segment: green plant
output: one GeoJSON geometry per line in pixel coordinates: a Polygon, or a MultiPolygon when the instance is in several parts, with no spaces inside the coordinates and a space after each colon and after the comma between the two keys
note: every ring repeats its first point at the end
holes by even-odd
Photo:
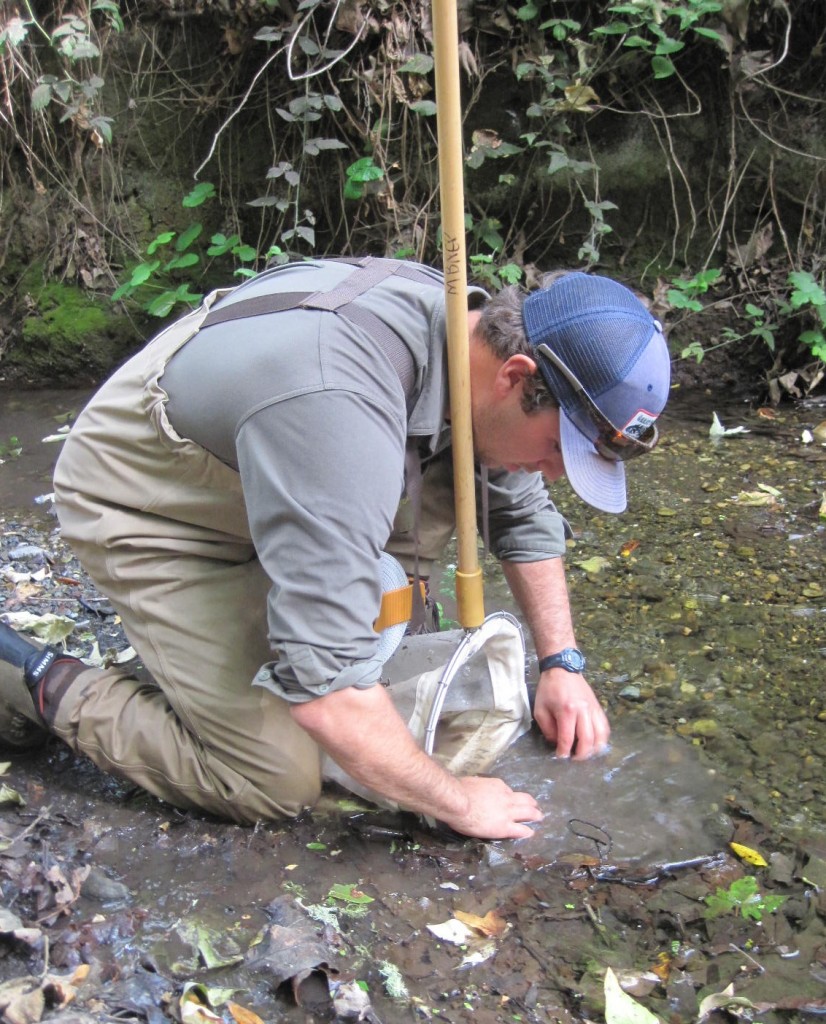
{"type": "Polygon", "coordinates": [[[718,15],[724,5],[716,0],[684,0],[674,3],[663,0],[631,0],[631,2],[609,5],[608,12],[616,17],[593,30],[592,36],[619,37],[622,46],[631,50],[639,50],[651,56],[651,70],[655,79],[669,78],[677,72],[671,57],[685,48],[686,42],[680,37],[689,32],[722,44],[721,35],[714,29],[700,23],[710,15],[718,15]]]}
{"type": "Polygon", "coordinates": [[[22,454],[22,447],[19,440],[15,435],[11,435],[5,442],[0,441],[0,462],[9,459],[16,459],[22,454]]]}
{"type": "Polygon", "coordinates": [[[359,159],[345,168],[346,180],[344,187],[344,195],[346,199],[357,200],[366,195],[366,187],[371,182],[378,181],[384,178],[384,171],[375,164],[372,156],[367,156],[359,159]]]}
{"type": "Polygon", "coordinates": [[[706,293],[712,285],[719,281],[722,271],[715,268],[700,272],[689,279],[675,278],[671,280],[671,286],[667,291],[667,300],[673,308],[699,312],[704,308],[697,296],[706,293]]]}
{"type": "MultiPolygon", "coordinates": [[[[193,248],[203,234],[203,224],[196,220],[179,233],[173,230],[161,231],[145,249],[146,258],[132,268],[129,278],[120,285],[111,296],[113,302],[132,297],[141,298],[141,308],[152,316],[165,317],[179,304],[195,305],[202,300],[202,293],[191,290],[191,286],[201,274],[195,268],[200,268],[203,255],[213,259],[229,255],[242,266],[236,268],[234,272],[237,276],[251,276],[256,272],[243,264],[255,263],[259,254],[253,247],[243,244],[238,233],[228,236],[218,231],[210,237],[208,246],[202,253],[193,248]],[[186,271],[186,280],[179,281],[181,271],[186,271]]],[[[185,196],[181,204],[186,210],[198,207],[216,195],[213,183],[200,183],[185,196]]],[[[277,257],[282,251],[274,246],[264,257],[277,257]]]]}
{"type": "Polygon", "coordinates": [[[707,895],[704,899],[707,906],[704,916],[710,919],[729,913],[739,911],[742,917],[760,922],[764,913],[774,913],[786,900],[786,896],[768,895],[761,895],[758,889],[758,883],[754,876],[748,875],[733,882],[728,889],[718,887],[715,893],[707,895]]]}
{"type": "Polygon", "coordinates": [[[523,271],[517,264],[510,262],[499,266],[495,265],[493,256],[484,254],[476,254],[469,257],[472,278],[481,285],[496,292],[506,285],[517,284],[523,276],[523,271]]]}
{"type": "Polygon", "coordinates": [[[810,350],[815,358],[826,363],[826,291],[809,271],[794,271],[789,274],[787,282],[793,289],[789,298],[787,309],[798,313],[802,312],[807,314],[815,321],[815,327],[802,331],[798,340],[810,350]]]}

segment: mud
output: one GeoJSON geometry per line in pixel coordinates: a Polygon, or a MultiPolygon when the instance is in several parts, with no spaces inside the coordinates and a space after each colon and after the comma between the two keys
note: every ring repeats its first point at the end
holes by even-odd
{"type": "MultiPolygon", "coordinates": [[[[6,913],[0,917],[0,1008],[4,1020],[140,1020],[310,1021],[327,1020],[535,1022],[604,1019],[606,971],[611,968],[625,991],[664,1022],[722,1021],[732,1013],[764,1024],[811,1019],[826,1012],[826,692],[825,520],[819,514],[826,486],[826,447],[801,438],[826,418],[826,407],[814,405],[763,412],[745,405],[716,409],[725,425],[751,431],[711,441],[711,405],[676,401],[663,423],[665,440],[648,460],[629,467],[631,507],[621,518],[598,515],[560,485],[553,493],[576,532],[567,563],[580,644],[589,656],[589,676],[610,712],[615,731],[609,753],[588,763],[557,761],[537,734],[524,736],[498,767],[504,777],[535,792],[547,813],[534,838],[516,843],[462,842],[408,816],[379,812],[332,788],[310,815],[295,822],[247,829],[180,813],[75,759],[56,740],[32,756],[9,754],[0,824],[0,880],[6,913]],[[430,929],[450,922],[458,943],[430,929]]],[[[125,649],[128,642],[61,542],[45,500],[53,448],[40,442],[83,397],[62,393],[6,401],[0,414],[0,442],[18,436],[23,451],[0,466],[0,611],[60,612],[77,620],[68,646],[83,652],[125,649]]],[[[497,568],[487,568],[487,607],[513,610],[497,568]]],[[[451,566],[447,561],[438,587],[449,618],[451,566]]]]}

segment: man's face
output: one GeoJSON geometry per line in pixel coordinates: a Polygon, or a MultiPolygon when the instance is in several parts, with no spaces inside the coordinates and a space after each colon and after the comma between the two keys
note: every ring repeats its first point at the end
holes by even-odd
{"type": "Polygon", "coordinates": [[[513,472],[520,470],[541,472],[550,482],[565,475],[560,443],[559,409],[545,409],[528,414],[521,408],[521,388],[514,388],[511,394],[475,409],[473,418],[475,454],[479,461],[491,468],[500,467],[513,472]]]}

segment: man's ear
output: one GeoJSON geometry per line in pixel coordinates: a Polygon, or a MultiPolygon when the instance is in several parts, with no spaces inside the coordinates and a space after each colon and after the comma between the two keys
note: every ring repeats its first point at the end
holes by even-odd
{"type": "Polygon", "coordinates": [[[496,378],[496,391],[503,396],[517,387],[521,392],[525,379],[536,373],[537,364],[530,356],[523,354],[515,354],[507,359],[500,365],[496,378]]]}

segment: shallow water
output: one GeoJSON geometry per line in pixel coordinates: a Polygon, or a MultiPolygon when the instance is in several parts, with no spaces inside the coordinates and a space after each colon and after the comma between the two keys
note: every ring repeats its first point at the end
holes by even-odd
{"type": "MultiPolygon", "coordinates": [[[[58,742],[31,756],[15,756],[4,780],[27,800],[25,808],[0,812],[4,834],[19,837],[0,860],[4,896],[21,914],[37,892],[37,866],[90,864],[125,883],[128,893],[119,903],[82,895],[51,931],[50,957],[58,970],[92,962],[109,1017],[139,1006],[158,1021],[171,989],[190,978],[233,986],[237,999],[269,1020],[302,1022],[313,1019],[251,968],[204,969],[193,934],[207,933],[223,950],[250,950],[272,917],[272,899],[337,913],[337,924],[323,927],[328,959],[343,977],[364,979],[384,1024],[403,1019],[572,1021],[599,1018],[603,966],[641,967],[679,945],[687,952],[649,1005],[676,1024],[691,1024],[698,1016],[695,990],[718,990],[732,977],[740,987],[758,956],[769,968],[753,982],[761,998],[817,1006],[824,935],[808,892],[797,917],[810,931],[793,936],[784,922],[725,922],[724,938],[702,919],[702,897],[743,870],[725,855],[735,822],[738,841],[780,852],[786,835],[805,844],[807,876],[826,871],[826,602],[823,571],[826,524],[817,514],[826,488],[826,448],[803,444],[800,434],[826,418],[823,407],[784,409],[772,421],[745,407],[717,410],[727,427],[743,423],[753,431],[715,444],[708,437],[712,407],[703,401],[676,405],[664,419],[665,438],[656,453],[630,468],[630,510],[622,517],[600,515],[582,505],[563,483],[553,489],[576,534],[567,561],[572,603],[592,683],[608,709],[614,730],[609,752],[586,763],[558,759],[534,731],[515,743],[496,769],[507,781],[535,792],[547,814],[532,838],[515,843],[458,844],[399,815],[356,810],[332,790],[307,819],[249,830],[178,813],[71,756],[58,742]],[[484,915],[496,907],[510,922],[494,960],[472,969],[463,963],[466,951],[437,942],[427,928],[460,912],[484,915]],[[350,919],[328,893],[340,883],[355,883],[375,898],[366,916],[350,919]],[[398,967],[415,1002],[401,1004],[384,991],[382,963],[398,967]],[[714,855],[708,875],[674,865],[714,855]],[[12,871],[15,860],[28,865],[23,884],[12,871]]],[[[11,562],[20,543],[33,539],[61,561],[66,558],[43,496],[57,448],[40,442],[86,394],[0,395],[0,444],[13,433],[23,444],[21,456],[0,466],[0,563],[11,562]]],[[[487,610],[514,610],[498,568],[485,566],[487,610]]],[[[88,621],[74,588],[57,583],[60,609],[88,621]]],[[[452,566],[448,559],[434,584],[450,616],[452,566]]],[[[759,1019],[781,1024],[768,1010],[759,1019]]]]}

